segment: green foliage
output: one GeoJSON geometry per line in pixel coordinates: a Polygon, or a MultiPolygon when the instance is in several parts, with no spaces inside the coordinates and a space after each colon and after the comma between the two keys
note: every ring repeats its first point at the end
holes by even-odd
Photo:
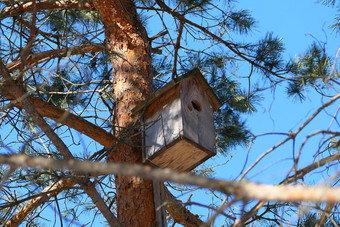
{"type": "Polygon", "coordinates": [[[295,97],[301,101],[305,100],[304,93],[304,89],[307,89],[307,87],[312,87],[319,92],[327,88],[326,85],[331,77],[330,72],[332,64],[331,58],[327,56],[324,49],[318,43],[314,42],[305,53],[290,63],[288,67],[291,73],[295,76],[293,80],[289,82],[289,86],[287,88],[287,94],[292,97],[295,97]]]}
{"type": "Polygon", "coordinates": [[[177,0],[176,3],[176,4],[180,4],[180,9],[186,12],[193,12],[200,11],[204,11],[206,6],[212,1],[208,0],[177,0]]]}
{"type": "Polygon", "coordinates": [[[314,42],[311,46],[306,52],[305,54],[296,60],[297,68],[298,72],[302,75],[308,75],[308,79],[310,83],[314,83],[315,79],[328,77],[329,71],[330,62],[330,58],[326,55],[325,51],[321,46],[314,42]]]}
{"type": "Polygon", "coordinates": [[[280,70],[284,67],[284,63],[282,55],[284,50],[285,50],[284,45],[281,39],[277,37],[274,37],[273,33],[267,33],[265,37],[259,41],[254,50],[255,54],[254,58],[255,58],[254,62],[264,67],[266,69],[260,69],[266,76],[270,76],[270,71],[276,70],[280,70]]]}
{"type": "Polygon", "coordinates": [[[255,104],[258,99],[257,95],[253,94],[247,95],[244,91],[240,90],[239,84],[231,80],[226,77],[222,77],[220,80],[216,80],[216,76],[215,79],[212,79],[213,83],[213,87],[223,106],[216,112],[215,118],[215,122],[217,134],[217,144],[219,149],[223,154],[227,154],[228,150],[234,148],[238,145],[246,145],[249,141],[251,134],[246,126],[246,121],[242,119],[242,114],[250,113],[256,111],[255,104]]]}
{"type": "Polygon", "coordinates": [[[337,0],[318,0],[321,2],[325,5],[332,6],[334,6],[337,0]]]}
{"type": "Polygon", "coordinates": [[[225,155],[228,154],[229,150],[234,148],[239,145],[243,146],[247,144],[251,138],[251,134],[246,125],[246,120],[243,119],[243,114],[248,114],[256,111],[256,107],[261,99],[257,92],[246,92],[242,89],[242,85],[231,79],[232,74],[228,73],[229,68],[228,66],[233,64],[233,59],[227,55],[214,52],[206,56],[199,53],[187,53],[188,57],[181,64],[189,70],[196,67],[200,68],[203,72],[207,72],[206,75],[210,85],[213,89],[223,106],[215,113],[215,124],[217,136],[217,146],[220,153],[225,155]]]}
{"type": "Polygon", "coordinates": [[[299,227],[311,226],[315,226],[317,224],[318,220],[317,214],[315,213],[308,213],[304,215],[303,215],[299,221],[297,225],[299,227]]]}
{"type": "Polygon", "coordinates": [[[286,91],[289,97],[292,97],[301,102],[305,100],[304,89],[304,84],[298,81],[292,81],[294,82],[289,82],[289,84],[287,88],[286,87],[286,91]]]}
{"type": "MultiPolygon", "coordinates": [[[[248,116],[256,111],[262,100],[260,91],[265,87],[252,88],[253,81],[257,80],[274,87],[278,83],[284,81],[288,86],[286,90],[288,95],[302,102],[305,98],[304,92],[311,88],[321,92],[325,90],[331,78],[329,71],[333,60],[326,55],[324,47],[316,42],[303,54],[298,58],[286,63],[282,55],[285,50],[282,40],[269,32],[261,39],[252,43],[239,42],[257,25],[249,10],[237,9],[234,1],[188,0],[170,0],[165,2],[172,10],[188,20],[185,24],[181,36],[178,32],[179,19],[174,15],[170,15],[152,0],[139,0],[139,16],[143,26],[149,26],[156,34],[161,31],[168,31],[165,35],[152,41],[152,47],[158,47],[162,52],[161,56],[154,54],[152,63],[155,88],[159,88],[169,81],[176,66],[175,74],[179,75],[194,68],[199,68],[202,72],[223,105],[215,114],[216,135],[218,151],[223,155],[238,146],[245,146],[253,137],[246,120],[248,116]],[[247,84],[239,82],[240,67],[252,69],[249,76],[243,76],[247,84]],[[258,79],[254,72],[261,72],[258,79]],[[175,62],[175,50],[179,54],[175,62]],[[175,45],[180,37],[180,45],[175,45]],[[157,24],[153,19],[157,16],[157,24]],[[286,77],[288,71],[290,78],[286,77]]],[[[41,99],[62,108],[70,108],[80,116],[103,128],[112,128],[111,114],[115,105],[115,100],[110,92],[112,72],[109,56],[110,52],[95,53],[54,55],[42,62],[25,66],[12,74],[15,79],[22,75],[28,92],[41,99]]],[[[93,11],[83,11],[68,9],[44,10],[37,13],[36,27],[40,29],[30,49],[29,54],[93,44],[103,45],[105,41],[104,30],[98,14],[93,11]]],[[[2,191],[7,196],[0,201],[0,217],[6,219],[12,215],[15,209],[22,205],[25,201],[21,201],[43,189],[51,181],[55,182],[65,175],[70,176],[69,172],[23,169],[17,169],[4,184],[2,191]],[[20,188],[21,194],[15,194],[13,189],[20,188]]],[[[32,156],[39,156],[63,159],[61,155],[41,132],[30,117],[22,114],[21,110],[14,112],[10,109],[11,114],[4,115],[10,123],[18,139],[12,147],[32,156]],[[32,126],[37,131],[40,137],[33,133],[32,126]],[[48,147],[48,152],[42,149],[43,145],[48,147]]],[[[5,19],[1,25],[0,56],[5,59],[6,64],[21,59],[20,51],[28,42],[31,32],[31,27],[27,25],[33,23],[33,14],[29,12],[5,19]]],[[[81,212],[78,206],[85,206],[86,212],[95,206],[83,194],[83,188],[63,191],[61,200],[66,201],[61,207],[61,212],[65,217],[76,220],[81,212]]],[[[85,142],[75,140],[79,136],[71,130],[61,127],[56,130],[77,158],[89,157],[85,142]]],[[[94,179],[93,182],[100,186],[103,198],[113,203],[116,198],[112,185],[106,186],[105,180],[94,179]]],[[[263,215],[264,219],[273,215],[277,217],[279,204],[263,207],[270,215],[263,215]]],[[[305,226],[313,224],[318,219],[315,213],[303,217],[301,221],[305,226]]],[[[213,174],[212,169],[195,171],[208,177],[213,174]]],[[[332,0],[323,0],[324,5],[335,6],[338,1],[332,0]]],[[[339,14],[335,19],[334,29],[340,31],[339,14]]],[[[0,174],[2,178],[8,169],[1,168],[0,174]]],[[[4,107],[9,100],[3,99],[1,103],[4,107]]],[[[1,9],[11,3],[0,3],[1,9]]],[[[270,225],[276,221],[268,219],[270,225]]]]}
{"type": "MultiPolygon", "coordinates": [[[[320,215],[319,215],[316,213],[311,211],[307,213],[303,215],[302,215],[298,221],[296,226],[299,227],[316,226],[316,225],[320,219],[320,215]]],[[[331,227],[338,226],[339,224],[339,219],[337,215],[333,216],[335,217],[331,216],[330,218],[327,218],[327,220],[325,224],[322,226],[327,227],[331,227]]]]}
{"type": "Polygon", "coordinates": [[[332,28],[336,33],[340,34],[340,2],[335,0],[319,0],[322,4],[332,7],[334,7],[336,4],[338,9],[338,13],[335,17],[334,20],[334,24],[331,26],[329,27],[332,28]]]}
{"type": "Polygon", "coordinates": [[[235,11],[230,13],[230,14],[224,22],[223,20],[223,25],[224,23],[226,27],[231,30],[237,32],[241,34],[244,34],[248,33],[252,29],[256,22],[254,18],[251,15],[249,10],[238,10],[240,11],[235,11]]]}
{"type": "Polygon", "coordinates": [[[87,24],[88,28],[95,27],[100,23],[99,16],[97,12],[91,11],[83,11],[63,9],[64,10],[54,10],[44,11],[40,13],[42,17],[48,17],[46,24],[49,28],[51,32],[64,35],[69,34],[74,34],[77,30],[77,26],[80,24],[87,24]]]}
{"type": "Polygon", "coordinates": [[[339,34],[340,34],[340,14],[338,14],[335,18],[335,23],[330,27],[339,34]]]}

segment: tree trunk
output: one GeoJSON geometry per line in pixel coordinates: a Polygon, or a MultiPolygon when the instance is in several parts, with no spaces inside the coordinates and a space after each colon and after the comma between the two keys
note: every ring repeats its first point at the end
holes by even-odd
{"type": "MultiPolygon", "coordinates": [[[[131,114],[131,110],[147,98],[152,93],[153,89],[151,59],[151,46],[145,30],[138,18],[135,5],[131,0],[123,0],[119,1],[111,0],[104,1],[94,0],[93,2],[98,11],[106,29],[106,42],[113,68],[113,91],[115,102],[115,112],[113,113],[116,118],[116,133],[119,145],[112,154],[115,158],[123,162],[136,163],[142,163],[141,136],[138,132],[140,128],[138,124],[139,116],[131,114]]],[[[116,176],[118,219],[123,226],[155,226],[155,214],[152,181],[134,177],[124,177],[116,176]]]]}

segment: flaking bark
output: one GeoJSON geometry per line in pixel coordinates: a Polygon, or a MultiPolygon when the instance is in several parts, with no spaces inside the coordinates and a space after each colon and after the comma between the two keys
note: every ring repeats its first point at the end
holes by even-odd
{"type": "MultiPolygon", "coordinates": [[[[102,1],[94,0],[93,2],[99,13],[106,30],[106,45],[109,52],[113,68],[113,78],[112,76],[113,87],[112,91],[114,95],[115,103],[115,123],[119,126],[116,130],[116,136],[120,138],[120,145],[113,154],[115,157],[110,159],[118,159],[123,162],[134,163],[142,163],[141,137],[138,133],[139,129],[138,123],[139,115],[132,115],[131,110],[147,98],[153,90],[151,59],[151,46],[145,30],[138,18],[135,5],[132,1],[128,0],[117,1],[111,0],[102,1]]],[[[120,223],[125,226],[155,226],[155,214],[152,180],[144,180],[137,177],[124,177],[116,176],[117,200],[117,215],[120,223]]]]}

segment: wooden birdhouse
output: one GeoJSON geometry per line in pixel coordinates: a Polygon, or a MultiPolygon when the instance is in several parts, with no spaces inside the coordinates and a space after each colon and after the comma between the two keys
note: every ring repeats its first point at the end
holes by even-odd
{"type": "Polygon", "coordinates": [[[182,76],[177,78],[158,90],[145,102],[135,108],[133,112],[141,111],[143,114],[143,148],[143,162],[164,168],[165,167],[180,171],[189,171],[216,154],[216,146],[214,119],[213,114],[221,105],[216,96],[198,69],[195,69],[182,76]]]}

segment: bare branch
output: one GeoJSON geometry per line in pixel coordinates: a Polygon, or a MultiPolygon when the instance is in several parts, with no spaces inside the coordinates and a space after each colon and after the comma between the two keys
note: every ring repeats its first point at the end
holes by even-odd
{"type": "MultiPolygon", "coordinates": [[[[73,160],[74,158],[72,154],[65,144],[60,138],[46,122],[41,116],[34,108],[34,106],[30,103],[28,99],[24,99],[21,103],[25,109],[30,115],[41,129],[53,143],[57,147],[58,151],[62,154],[65,159],[73,160]]],[[[88,179],[82,179],[78,181],[85,186],[85,190],[94,203],[98,208],[111,226],[120,226],[116,217],[112,213],[109,208],[103,200],[98,192],[95,188],[94,184],[88,179]]],[[[16,85],[14,79],[12,79],[2,62],[0,60],[0,68],[1,76],[11,85],[13,90],[20,96],[24,95],[23,91],[16,85]]]]}
{"type": "MultiPolygon", "coordinates": [[[[84,134],[93,139],[102,145],[107,148],[111,148],[115,141],[116,141],[116,137],[111,134],[103,129],[80,117],[60,108],[36,98],[32,97],[25,93],[25,98],[27,98],[34,107],[37,112],[41,115],[48,118],[74,129],[84,134]]],[[[23,100],[19,93],[15,91],[9,83],[5,81],[3,85],[1,86],[0,91],[1,94],[11,100],[23,100]]],[[[12,103],[14,105],[19,108],[23,108],[22,103],[17,101],[12,103]]]]}
{"type": "Polygon", "coordinates": [[[175,78],[177,75],[177,67],[178,53],[180,46],[180,42],[182,38],[182,34],[184,25],[184,22],[182,21],[180,21],[179,32],[178,30],[178,35],[175,47],[174,54],[174,62],[173,66],[172,79],[176,79],[175,78]]]}
{"type": "MultiPolygon", "coordinates": [[[[25,64],[30,65],[46,61],[56,57],[64,57],[72,55],[76,55],[88,53],[98,52],[102,52],[107,50],[106,47],[101,44],[92,44],[90,45],[86,45],[68,48],[64,48],[60,49],[50,50],[28,56],[25,61],[25,64]]],[[[9,72],[11,72],[22,67],[23,63],[22,61],[15,61],[6,65],[7,68],[9,72]]],[[[152,52],[157,53],[161,53],[161,50],[157,49],[153,49],[152,52]]]]}
{"type": "Polygon", "coordinates": [[[66,178],[61,180],[56,183],[54,183],[44,189],[42,192],[45,192],[54,191],[49,193],[48,194],[44,193],[40,196],[36,198],[32,199],[14,215],[6,224],[8,226],[17,226],[24,221],[29,214],[39,206],[47,201],[51,198],[55,196],[60,192],[66,188],[72,187],[75,183],[72,179],[68,178],[66,178]]]}
{"type": "Polygon", "coordinates": [[[16,4],[13,6],[7,7],[0,11],[1,18],[3,19],[5,18],[14,16],[20,13],[24,13],[33,12],[34,8],[38,11],[54,9],[63,9],[65,8],[83,10],[95,10],[94,6],[93,6],[91,1],[66,0],[61,0],[59,1],[42,1],[37,3],[35,7],[32,2],[28,2],[23,4],[16,4]]]}
{"type": "Polygon", "coordinates": [[[165,197],[166,202],[167,200],[166,207],[166,208],[169,213],[176,223],[178,223],[189,227],[204,226],[205,223],[199,219],[198,215],[195,215],[191,213],[188,209],[183,206],[182,202],[176,199],[164,185],[165,197]]]}
{"type": "Polygon", "coordinates": [[[294,182],[299,179],[303,179],[304,176],[309,173],[316,169],[321,167],[328,163],[332,162],[333,161],[340,160],[340,153],[338,153],[338,154],[324,158],[315,162],[300,170],[295,173],[294,175],[287,178],[279,184],[288,184],[294,182]]]}
{"type": "Polygon", "coordinates": [[[334,207],[335,204],[333,203],[327,203],[326,207],[325,207],[324,211],[321,216],[321,217],[318,222],[315,226],[316,227],[320,227],[324,226],[325,223],[329,217],[329,215],[334,207]]]}
{"type": "MultiPolygon", "coordinates": [[[[103,45],[99,44],[94,44],[90,45],[87,45],[69,48],[65,48],[61,49],[51,50],[28,56],[26,59],[26,64],[32,64],[42,62],[51,59],[55,57],[66,57],[66,56],[82,54],[92,52],[101,52],[106,50],[106,49],[103,45]]],[[[15,70],[20,68],[23,64],[23,62],[19,61],[10,62],[7,66],[8,71],[11,72],[15,70]]]]}
{"type": "MultiPolygon", "coordinates": [[[[303,179],[304,176],[309,173],[316,169],[321,167],[328,163],[332,162],[333,161],[340,160],[340,156],[339,152],[338,154],[316,161],[318,162],[313,163],[302,169],[298,171],[292,176],[288,177],[279,184],[287,184],[295,182],[299,179],[303,179]]],[[[252,217],[264,206],[267,201],[259,201],[252,209],[244,214],[241,219],[236,220],[233,226],[235,227],[237,226],[241,226],[248,220],[252,217]]]]}
{"type": "Polygon", "coordinates": [[[189,173],[181,173],[168,169],[153,168],[149,166],[134,164],[136,165],[121,163],[103,163],[86,161],[70,160],[56,160],[39,157],[30,157],[26,155],[0,155],[0,163],[9,165],[18,166],[25,168],[30,167],[39,169],[73,170],[79,173],[88,174],[115,174],[121,176],[135,176],[146,179],[151,179],[165,181],[170,181],[181,184],[195,185],[204,188],[208,188],[219,191],[228,195],[234,195],[236,200],[256,200],[279,201],[291,202],[306,201],[318,203],[321,202],[328,202],[335,203],[340,201],[340,188],[334,188],[323,186],[310,186],[310,187],[298,185],[280,185],[276,186],[245,182],[237,182],[211,179],[201,176],[194,175],[189,173]]]}
{"type": "Polygon", "coordinates": [[[288,137],[271,148],[262,154],[247,170],[243,173],[239,179],[240,180],[242,180],[248,172],[252,169],[267,155],[279,147],[292,139],[293,139],[310,123],[320,112],[340,98],[340,94],[338,94],[334,96],[320,107],[314,112],[312,116],[305,121],[295,132],[291,133],[290,133],[288,137]]]}

